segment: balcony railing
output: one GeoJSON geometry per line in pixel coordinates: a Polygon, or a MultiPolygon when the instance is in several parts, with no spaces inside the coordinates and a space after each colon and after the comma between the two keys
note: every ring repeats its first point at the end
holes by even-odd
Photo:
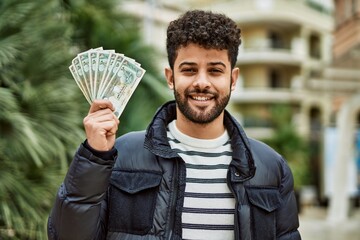
{"type": "Polygon", "coordinates": [[[233,102],[250,103],[279,103],[286,102],[299,103],[303,98],[303,92],[295,92],[288,89],[282,89],[260,88],[250,88],[252,89],[247,88],[242,91],[234,91],[231,98],[233,102]]]}
{"type": "Polygon", "coordinates": [[[309,57],[305,48],[305,40],[300,38],[294,38],[289,42],[283,42],[281,41],[275,42],[270,39],[263,39],[259,38],[249,39],[244,38],[244,44],[239,48],[238,62],[239,64],[256,63],[262,62],[290,64],[291,65],[298,65],[307,60],[309,57]]]}

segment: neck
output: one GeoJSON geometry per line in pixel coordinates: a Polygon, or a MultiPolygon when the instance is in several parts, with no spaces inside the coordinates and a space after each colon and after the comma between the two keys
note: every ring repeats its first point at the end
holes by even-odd
{"type": "Polygon", "coordinates": [[[196,123],[191,121],[181,114],[179,110],[177,110],[177,117],[176,126],[182,133],[194,138],[203,139],[213,139],[219,137],[224,133],[225,129],[225,127],[223,123],[224,113],[220,114],[215,120],[211,122],[206,124],[202,124],[196,123]]]}

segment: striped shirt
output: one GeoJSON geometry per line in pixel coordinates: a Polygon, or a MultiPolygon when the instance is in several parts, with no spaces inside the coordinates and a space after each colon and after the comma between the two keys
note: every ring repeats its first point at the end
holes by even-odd
{"type": "Polygon", "coordinates": [[[172,149],[176,151],[186,164],[186,183],[182,216],[182,235],[183,239],[208,239],[206,240],[216,239],[223,240],[234,239],[234,216],[235,200],[227,185],[226,180],[228,166],[232,158],[229,134],[225,131],[223,135],[215,139],[208,140],[192,138],[180,132],[176,126],[176,119],[168,125],[167,137],[172,149]]]}

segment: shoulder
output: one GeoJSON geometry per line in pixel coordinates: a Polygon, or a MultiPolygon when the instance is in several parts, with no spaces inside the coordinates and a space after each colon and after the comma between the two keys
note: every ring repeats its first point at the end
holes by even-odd
{"type": "Polygon", "coordinates": [[[133,131],[135,132],[130,132],[125,134],[121,136],[116,139],[115,146],[118,150],[125,147],[127,148],[132,147],[130,148],[139,147],[143,147],[144,140],[145,138],[145,131],[133,131]]]}
{"type": "Polygon", "coordinates": [[[134,132],[130,132],[121,136],[121,137],[117,138],[115,145],[118,154],[116,159],[115,168],[128,169],[139,169],[158,170],[157,165],[157,161],[155,155],[148,150],[144,147],[145,131],[138,131],[134,132]]]}
{"type": "Polygon", "coordinates": [[[144,149],[144,144],[145,132],[143,131],[137,131],[135,132],[130,132],[121,136],[117,138],[115,143],[115,147],[117,150],[118,154],[118,158],[127,159],[137,157],[137,158],[143,156],[146,151],[146,149],[144,149]]]}
{"type": "Polygon", "coordinates": [[[288,166],[287,161],[283,158],[281,154],[277,152],[272,148],[263,142],[255,139],[249,138],[249,140],[252,156],[254,160],[256,168],[256,173],[253,181],[267,185],[279,186],[283,184],[284,180],[289,181],[290,186],[292,183],[292,174],[290,169],[288,166]]]}
{"type": "Polygon", "coordinates": [[[251,152],[253,156],[261,159],[265,158],[267,159],[272,158],[270,159],[278,160],[282,159],[281,155],[268,145],[263,142],[252,138],[248,138],[250,144],[251,152]]]}

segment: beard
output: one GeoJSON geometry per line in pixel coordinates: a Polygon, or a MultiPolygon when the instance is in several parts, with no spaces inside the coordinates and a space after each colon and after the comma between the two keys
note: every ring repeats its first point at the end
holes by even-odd
{"type": "Polygon", "coordinates": [[[189,89],[185,90],[183,96],[177,91],[174,86],[174,94],[177,105],[181,113],[189,120],[195,123],[200,124],[207,124],[213,121],[223,112],[229,101],[230,97],[230,93],[224,96],[219,96],[219,94],[208,90],[197,90],[199,89],[189,91],[189,89]],[[193,92],[194,93],[211,94],[215,100],[216,105],[209,110],[206,110],[206,107],[202,108],[193,109],[189,104],[187,100],[193,92]]]}

